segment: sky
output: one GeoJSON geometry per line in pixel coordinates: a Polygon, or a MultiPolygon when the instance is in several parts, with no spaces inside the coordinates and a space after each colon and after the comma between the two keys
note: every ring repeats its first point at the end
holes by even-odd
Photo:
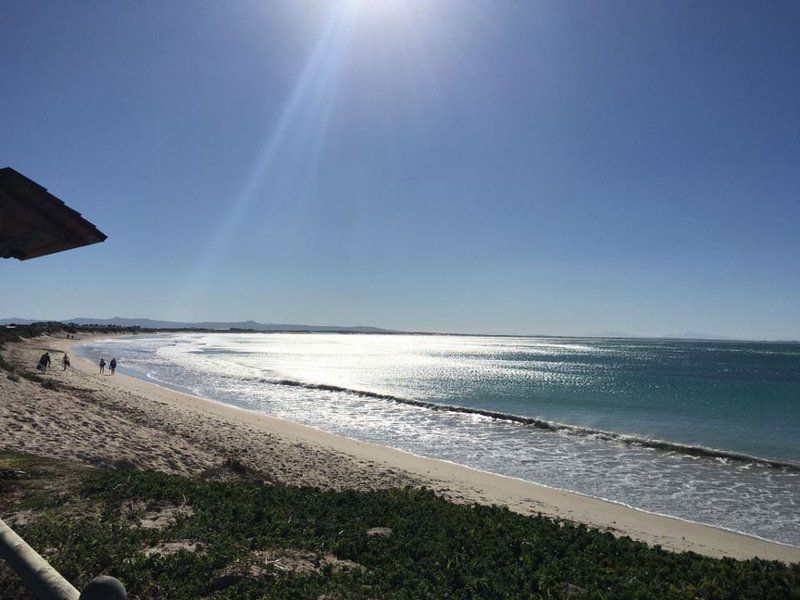
{"type": "Polygon", "coordinates": [[[51,319],[124,316],[189,321],[216,320],[352,325],[453,332],[577,335],[610,331],[653,335],[695,332],[755,339],[800,339],[800,3],[795,2],[378,0],[265,0],[242,2],[5,2],[0,21],[0,167],[9,165],[47,188],[110,236],[101,244],[22,262],[0,261],[0,316],[51,319]]]}

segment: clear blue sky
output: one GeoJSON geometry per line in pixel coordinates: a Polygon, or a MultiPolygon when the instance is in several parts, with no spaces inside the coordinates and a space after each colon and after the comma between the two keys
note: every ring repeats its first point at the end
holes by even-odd
{"type": "Polygon", "coordinates": [[[13,166],[80,211],[110,237],[104,244],[23,262],[0,262],[0,317],[64,318],[79,316],[316,323],[473,332],[578,334],[611,330],[648,334],[698,332],[756,338],[800,338],[800,2],[568,2],[449,0],[264,0],[249,2],[4,2],[0,23],[0,166],[13,166]]]}

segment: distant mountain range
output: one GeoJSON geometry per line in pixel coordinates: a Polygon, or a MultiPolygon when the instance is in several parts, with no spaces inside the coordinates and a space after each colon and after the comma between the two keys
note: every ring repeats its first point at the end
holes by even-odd
{"type": "MultiPolygon", "coordinates": [[[[392,330],[363,326],[340,326],[289,324],[266,324],[253,321],[229,322],[184,322],[134,318],[115,317],[110,319],[82,318],[59,319],[60,322],[81,325],[91,325],[125,327],[139,327],[147,329],[203,329],[222,330],[239,329],[258,331],[325,332],[382,333],[396,333],[392,330]]],[[[4,318],[0,320],[0,325],[14,324],[25,325],[37,322],[37,320],[20,318],[4,318]]]]}
{"type": "MultiPolygon", "coordinates": [[[[140,327],[144,329],[199,329],[227,331],[231,329],[270,332],[327,332],[352,333],[436,333],[432,332],[394,330],[365,326],[346,326],[260,323],[252,320],[235,322],[214,321],[192,322],[185,322],[135,318],[114,317],[109,319],[91,318],[76,318],[59,320],[59,322],[81,325],[90,325],[120,327],[140,327]]],[[[603,338],[708,340],[729,341],[755,341],[741,338],[694,332],[686,332],[681,334],[647,335],[613,331],[604,331],[575,336],[529,335],[518,335],[514,337],[556,337],[603,338]]],[[[43,321],[42,319],[0,318],[0,326],[11,324],[25,325],[43,321]]],[[[762,341],[789,342],[797,343],[796,340],[784,339],[760,340],[762,341]]],[[[483,334],[442,333],[444,335],[489,335],[483,334]]]]}

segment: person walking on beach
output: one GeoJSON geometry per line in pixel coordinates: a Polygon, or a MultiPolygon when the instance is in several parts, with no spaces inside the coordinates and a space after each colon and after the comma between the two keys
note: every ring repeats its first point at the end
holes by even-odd
{"type": "Polygon", "coordinates": [[[117,364],[116,358],[112,358],[109,364],[111,373],[112,375],[116,372],[115,371],[117,364]]]}
{"type": "Polygon", "coordinates": [[[104,372],[105,367],[106,363],[104,359],[105,358],[101,358],[99,364],[100,370],[100,374],[103,374],[104,372]]]}
{"type": "Polygon", "coordinates": [[[48,366],[50,366],[51,362],[50,356],[48,352],[45,352],[40,358],[37,367],[37,369],[44,373],[47,369],[48,366]]]}
{"type": "Polygon", "coordinates": [[[62,360],[63,369],[65,372],[70,365],[70,360],[67,354],[65,353],[62,360]]]}

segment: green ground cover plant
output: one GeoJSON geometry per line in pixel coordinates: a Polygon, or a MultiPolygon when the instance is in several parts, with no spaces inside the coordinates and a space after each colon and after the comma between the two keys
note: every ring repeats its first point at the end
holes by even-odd
{"type": "MultiPolygon", "coordinates": [[[[800,598],[800,566],[759,560],[712,559],[692,553],[675,554],[605,532],[537,516],[523,516],[499,507],[456,505],[418,488],[370,492],[332,491],[261,484],[240,469],[227,468],[227,481],[182,478],[158,472],[94,470],[68,463],[6,453],[0,455],[0,501],[26,511],[26,522],[15,529],[78,587],[102,572],[122,579],[133,598],[453,598],[800,598]]],[[[30,597],[6,566],[0,567],[0,589],[10,590],[6,597],[30,597]]]]}

